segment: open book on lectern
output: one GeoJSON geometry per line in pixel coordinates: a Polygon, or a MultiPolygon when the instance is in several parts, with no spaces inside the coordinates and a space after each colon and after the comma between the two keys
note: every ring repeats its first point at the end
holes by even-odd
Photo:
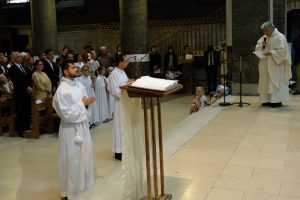
{"type": "Polygon", "coordinates": [[[133,87],[148,89],[152,90],[165,91],[169,90],[178,86],[178,80],[169,80],[165,79],[155,78],[148,76],[142,76],[133,82],[130,86],[133,87]]]}

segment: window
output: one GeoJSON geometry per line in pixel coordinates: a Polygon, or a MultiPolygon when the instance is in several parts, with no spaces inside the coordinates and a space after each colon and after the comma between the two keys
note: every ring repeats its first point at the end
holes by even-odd
{"type": "Polygon", "coordinates": [[[30,1],[28,0],[8,0],[6,1],[8,5],[9,4],[20,3],[26,3],[30,1]]]}

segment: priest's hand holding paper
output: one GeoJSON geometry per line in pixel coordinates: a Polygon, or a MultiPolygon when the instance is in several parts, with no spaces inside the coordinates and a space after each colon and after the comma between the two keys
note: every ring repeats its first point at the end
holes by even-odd
{"type": "Polygon", "coordinates": [[[269,52],[264,52],[263,55],[268,56],[272,54],[269,52]]]}
{"type": "Polygon", "coordinates": [[[268,57],[264,54],[267,52],[259,51],[255,51],[251,53],[255,54],[259,59],[262,59],[268,57]]]}
{"type": "Polygon", "coordinates": [[[266,49],[265,48],[267,44],[266,39],[265,39],[261,42],[262,48],[262,49],[266,49]]]}
{"type": "Polygon", "coordinates": [[[83,102],[85,106],[88,106],[92,103],[96,101],[96,97],[89,97],[85,96],[82,98],[82,102],[83,102]]]}

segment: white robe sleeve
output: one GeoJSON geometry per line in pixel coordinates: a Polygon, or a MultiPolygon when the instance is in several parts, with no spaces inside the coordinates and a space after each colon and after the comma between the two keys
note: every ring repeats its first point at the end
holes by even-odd
{"type": "Polygon", "coordinates": [[[275,61],[277,63],[275,64],[280,64],[282,62],[286,59],[286,53],[285,55],[286,50],[285,48],[284,41],[282,41],[282,37],[279,42],[276,43],[276,45],[273,50],[270,51],[271,55],[275,61]]]}
{"type": "Polygon", "coordinates": [[[285,37],[284,36],[280,36],[280,37],[275,44],[270,52],[272,57],[277,65],[283,64],[285,69],[284,71],[285,83],[288,84],[288,81],[292,78],[291,69],[291,58],[289,50],[288,44],[285,37]]]}
{"type": "MultiPolygon", "coordinates": [[[[54,98],[55,98],[54,101],[53,106],[57,113],[64,122],[71,123],[77,123],[85,121],[88,119],[88,112],[85,106],[81,100],[77,99],[77,102],[73,102],[77,98],[72,97],[72,92],[64,93],[60,93],[60,91],[57,91],[57,93],[54,98]]],[[[87,96],[84,88],[81,88],[81,91],[76,91],[78,92],[82,92],[83,96],[87,96]]]]}
{"type": "Polygon", "coordinates": [[[260,38],[257,42],[256,47],[255,45],[255,50],[256,52],[261,51],[263,50],[262,45],[263,40],[264,42],[264,38],[266,37],[264,34],[264,36],[260,38]]]}
{"type": "Polygon", "coordinates": [[[109,93],[110,91],[112,95],[118,98],[120,98],[121,94],[121,91],[119,82],[117,78],[119,77],[115,76],[117,75],[112,73],[111,74],[109,77],[107,81],[109,93]]]}

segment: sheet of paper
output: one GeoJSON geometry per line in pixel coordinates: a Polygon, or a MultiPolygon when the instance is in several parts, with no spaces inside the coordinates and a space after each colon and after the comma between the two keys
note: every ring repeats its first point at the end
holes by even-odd
{"type": "Polygon", "coordinates": [[[191,60],[193,57],[193,55],[191,54],[186,54],[185,57],[186,60],[191,60]]]}
{"type": "Polygon", "coordinates": [[[268,57],[262,54],[265,52],[261,51],[256,51],[251,53],[255,54],[259,59],[262,59],[268,57]]]}

